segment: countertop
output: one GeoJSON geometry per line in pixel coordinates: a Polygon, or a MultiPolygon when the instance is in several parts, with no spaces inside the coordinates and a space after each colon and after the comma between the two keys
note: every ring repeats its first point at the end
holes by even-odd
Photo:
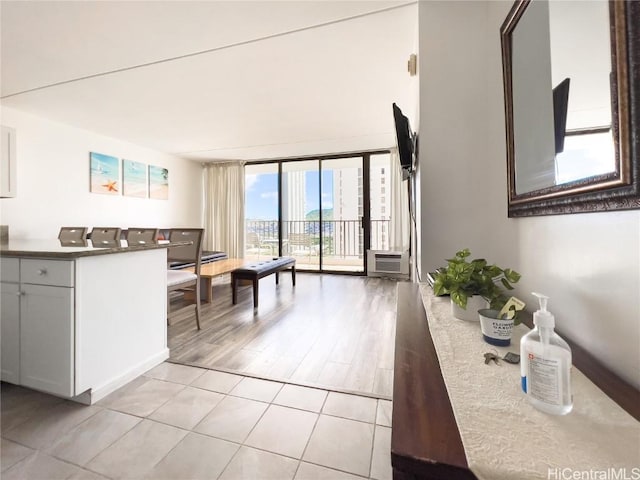
{"type": "Polygon", "coordinates": [[[166,248],[174,246],[187,245],[192,243],[188,241],[180,242],[175,242],[161,241],[156,244],[142,244],[128,245],[126,240],[117,241],[112,244],[102,244],[94,246],[90,239],[83,243],[77,243],[63,242],[57,239],[35,239],[23,240],[15,239],[8,242],[0,244],[0,256],[5,257],[26,257],[72,259],[82,257],[147,250],[166,248]]]}

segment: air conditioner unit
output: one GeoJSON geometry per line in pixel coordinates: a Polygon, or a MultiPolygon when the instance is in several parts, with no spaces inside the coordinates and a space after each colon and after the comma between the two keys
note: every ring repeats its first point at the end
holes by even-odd
{"type": "Polygon", "coordinates": [[[368,265],[367,274],[370,276],[409,275],[409,263],[408,252],[390,251],[384,251],[368,250],[367,265],[368,265]]]}

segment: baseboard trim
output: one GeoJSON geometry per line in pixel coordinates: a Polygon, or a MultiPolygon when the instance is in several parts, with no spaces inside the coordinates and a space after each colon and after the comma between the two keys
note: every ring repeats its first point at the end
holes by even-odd
{"type": "Polygon", "coordinates": [[[170,352],[168,348],[163,349],[163,350],[139,363],[121,375],[96,388],[93,388],[73,398],[71,400],[88,405],[94,404],[108,395],[141,375],[150,369],[158,365],[168,359],[170,352]]]}

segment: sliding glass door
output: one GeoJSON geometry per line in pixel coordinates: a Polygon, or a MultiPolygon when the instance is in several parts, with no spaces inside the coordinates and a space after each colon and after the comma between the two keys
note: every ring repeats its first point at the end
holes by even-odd
{"type": "Polygon", "coordinates": [[[365,245],[365,229],[364,178],[363,157],[353,157],[322,160],[321,165],[322,173],[321,197],[327,208],[323,210],[323,215],[321,221],[323,245],[322,252],[322,270],[364,273],[365,245]]]}
{"type": "Polygon", "coordinates": [[[252,260],[259,260],[279,256],[279,185],[278,164],[250,164],[245,166],[245,258],[252,260]]]}
{"type": "Polygon", "coordinates": [[[282,202],[281,225],[282,229],[282,249],[284,254],[296,258],[297,269],[305,270],[321,270],[321,249],[320,220],[322,207],[320,197],[320,188],[321,178],[318,160],[306,160],[303,161],[282,162],[281,188],[282,202]]]}
{"type": "Polygon", "coordinates": [[[366,250],[370,249],[383,250],[389,247],[389,189],[390,156],[385,151],[370,154],[298,160],[285,160],[246,165],[246,243],[245,256],[250,259],[261,259],[283,255],[295,257],[300,270],[358,273],[365,273],[366,250]]]}
{"type": "Polygon", "coordinates": [[[370,250],[389,250],[393,244],[390,227],[391,219],[391,199],[392,195],[391,176],[391,157],[389,153],[370,155],[369,173],[370,197],[370,250]]]}

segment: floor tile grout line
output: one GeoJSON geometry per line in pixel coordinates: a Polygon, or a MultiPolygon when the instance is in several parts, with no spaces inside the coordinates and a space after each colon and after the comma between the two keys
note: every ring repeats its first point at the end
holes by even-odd
{"type": "MultiPolygon", "coordinates": [[[[143,476],[145,476],[145,477],[171,453],[190,433],[193,433],[191,431],[184,429],[180,429],[186,431],[186,434],[174,445],[169,450],[164,456],[145,471],[143,476]]],[[[148,420],[153,422],[155,420],[148,419],[148,420]]],[[[174,426],[174,428],[180,428],[178,427],[174,426]]],[[[157,422],[155,423],[159,423],[161,422],[157,422]]]]}
{"type": "MultiPolygon", "coordinates": [[[[132,430],[145,419],[142,417],[138,417],[134,415],[130,415],[136,418],[139,418],[139,421],[134,425],[123,433],[117,438],[95,455],[88,460],[85,465],[76,464],[71,462],[71,463],[87,470],[96,473],[100,473],[90,469],[86,466],[93,461],[96,457],[109,448],[132,430]]],[[[124,414],[129,415],[123,412],[118,411],[106,408],[102,411],[107,411],[114,412],[120,414],[124,414]]],[[[49,453],[51,457],[64,461],[69,462],[69,461],[62,458],[49,453]]],[[[54,443],[56,444],[60,442],[59,441],[54,443]]],[[[71,433],[70,431],[66,433],[71,433]]],[[[100,474],[104,476],[106,475],[100,474]]]]}
{"type": "MultiPolygon", "coordinates": [[[[262,413],[259,418],[248,433],[244,438],[242,442],[243,446],[245,445],[248,446],[245,442],[247,441],[251,434],[255,429],[258,424],[266,414],[266,413],[273,404],[269,402],[267,407],[262,413]]],[[[283,387],[284,386],[281,386],[277,393],[274,395],[273,399],[274,399],[283,387]]],[[[251,400],[253,399],[248,399],[251,400]]]]}
{"type": "Polygon", "coordinates": [[[270,378],[263,376],[254,374],[250,372],[245,372],[221,367],[207,366],[203,364],[195,362],[178,361],[169,357],[166,362],[174,364],[187,366],[234,375],[247,377],[286,384],[316,389],[336,392],[345,394],[378,399],[391,400],[392,396],[371,392],[351,390],[329,385],[315,384],[308,382],[302,382],[284,378],[270,378]]]}
{"type": "Polygon", "coordinates": [[[9,438],[2,435],[1,438],[7,441],[9,441],[16,444],[34,451],[38,451],[39,449],[32,447],[31,447],[20,442],[9,438]]]}
{"type": "Polygon", "coordinates": [[[3,471],[2,472],[3,476],[10,472],[25,461],[31,457],[32,457],[36,455],[41,452],[39,450],[35,450],[31,449],[34,450],[28,455],[14,464],[10,467],[3,471]]]}
{"type": "Polygon", "coordinates": [[[370,454],[369,469],[367,477],[371,478],[372,472],[372,466],[374,459],[374,455],[376,440],[376,426],[374,423],[373,428],[373,432],[371,450],[370,454]]]}
{"type": "Polygon", "coordinates": [[[363,479],[367,479],[369,478],[368,474],[367,476],[363,476],[359,474],[332,466],[329,466],[321,464],[315,461],[307,460],[301,460],[301,463],[307,463],[316,466],[346,474],[357,477],[358,479],[362,478],[363,479]]]}
{"type": "Polygon", "coordinates": [[[147,417],[140,417],[145,419],[173,427],[189,431],[195,433],[201,433],[194,430],[217,406],[222,402],[227,395],[221,394],[217,392],[207,392],[222,395],[223,398],[218,401],[211,409],[207,411],[201,419],[197,421],[195,425],[189,428],[179,425],[173,424],[163,420],[155,418],[151,418],[161,407],[152,413],[147,417]]]}
{"type": "MultiPolygon", "coordinates": [[[[329,397],[329,392],[328,390],[319,413],[313,428],[311,434],[308,439],[304,450],[302,455],[300,459],[300,463],[304,462],[307,463],[334,470],[352,475],[355,475],[362,478],[367,478],[369,475],[366,477],[361,476],[352,472],[348,472],[345,470],[320,464],[313,461],[308,460],[304,460],[304,456],[306,452],[314,432],[320,419],[322,415],[333,416],[322,413],[322,411],[329,397]]],[[[337,418],[345,418],[343,417],[334,417],[337,418]]],[[[369,474],[371,469],[369,466],[369,474]]],[[[375,430],[375,424],[374,426],[374,432],[375,430]]],[[[366,422],[360,422],[363,423],[368,423],[366,422]]],[[[373,447],[373,441],[372,444],[373,447]]]]}
{"type": "Polygon", "coordinates": [[[221,470],[216,479],[217,480],[222,476],[233,460],[238,454],[242,448],[242,444],[235,444],[239,446],[238,447],[234,453],[229,459],[221,470]]]}
{"type": "MultiPolygon", "coordinates": [[[[202,432],[196,431],[196,429],[214,410],[219,407],[219,405],[230,395],[226,394],[222,394],[225,396],[194,425],[191,429],[192,432],[201,434],[209,436],[215,438],[221,438],[219,437],[215,437],[211,435],[206,434],[202,432]]],[[[234,442],[232,443],[236,443],[238,442],[234,442]]],[[[214,392],[217,393],[219,392],[214,392]]],[[[229,441],[231,440],[226,440],[229,441]]]]}
{"type": "MultiPolygon", "coordinates": [[[[4,431],[1,437],[19,444],[4,434],[9,434],[13,431],[17,429],[18,427],[23,426],[28,422],[34,419],[39,414],[44,414],[44,412],[36,411],[35,413],[26,418],[26,420],[16,425],[14,425],[5,432],[4,431]]],[[[91,406],[77,403],[66,399],[61,399],[61,402],[56,402],[49,406],[45,411],[50,411],[63,405],[78,406],[91,406]]],[[[78,425],[82,423],[98,413],[98,411],[90,416],[86,419],[81,421],[78,425]]],[[[98,410],[102,409],[103,407],[98,406],[94,405],[98,410]]],[[[35,447],[24,445],[30,448],[34,449],[35,447]]],[[[74,425],[71,429],[75,429],[74,425]]],[[[25,386],[20,388],[26,388],[25,386]]]]}
{"type": "Polygon", "coordinates": [[[98,472],[97,472],[86,467],[72,462],[68,460],[57,457],[43,450],[39,449],[34,449],[31,453],[7,469],[3,471],[1,476],[8,474],[12,470],[25,461],[31,457],[38,455],[42,455],[50,457],[65,464],[84,471],[97,474],[111,480],[113,478],[98,472]]]}
{"type": "MultiPolygon", "coordinates": [[[[155,464],[151,467],[150,467],[146,473],[152,469],[165,458],[168,454],[171,451],[191,432],[186,429],[154,420],[146,417],[141,417],[133,415],[141,420],[115,440],[107,447],[93,457],[87,463],[87,465],[101,454],[120,440],[134,429],[144,421],[146,420],[150,422],[168,426],[181,430],[186,431],[186,435],[172,447],[168,453],[163,457],[155,464]]],[[[82,467],[90,471],[109,478],[113,478],[114,477],[109,477],[103,473],[98,471],[92,470],[86,467],[82,467]]],[[[116,410],[110,410],[119,413],[127,413],[125,412],[120,412],[116,410]]]]}
{"type": "MultiPolygon", "coordinates": [[[[36,393],[40,395],[55,399],[51,403],[47,408],[51,408],[63,403],[67,400],[66,399],[54,396],[40,392],[36,390],[30,390],[26,387],[21,386],[7,383],[4,383],[4,386],[0,387],[0,396],[3,392],[7,396],[6,390],[9,389],[9,390],[13,389],[28,390],[36,393]]],[[[30,420],[33,415],[27,417],[21,422],[17,424],[12,426],[10,430],[30,420]]],[[[1,411],[2,416],[7,415],[6,411],[1,411]]],[[[36,407],[40,408],[41,406],[36,403],[36,407]]],[[[12,395],[10,392],[8,395],[12,395]]],[[[1,401],[0,404],[1,407],[1,401]]]]}
{"type": "MultiPolygon", "coordinates": [[[[206,373],[207,369],[203,369],[204,371],[189,383],[178,382],[167,379],[147,376],[147,378],[171,384],[180,385],[182,388],[172,395],[164,402],[150,413],[144,416],[136,415],[127,412],[121,411],[109,406],[96,405],[98,411],[69,430],[65,435],[69,434],[77,429],[96,415],[103,411],[109,411],[123,414],[138,418],[139,421],[89,460],[86,464],[90,463],[97,456],[115,443],[127,434],[145,419],[159,424],[163,424],[186,432],[183,438],[177,443],[159,460],[150,469],[154,468],[168,456],[183,440],[190,433],[220,440],[234,445],[238,447],[236,451],[221,471],[221,475],[227,469],[229,464],[237,454],[243,446],[297,461],[297,465],[294,474],[295,475],[303,462],[312,464],[342,472],[342,470],[313,462],[304,461],[304,456],[307,450],[313,434],[316,430],[321,415],[349,420],[367,424],[372,426],[374,433],[370,455],[369,466],[369,476],[371,473],[375,440],[376,424],[378,408],[385,399],[375,398],[376,404],[375,418],[373,422],[369,422],[336,415],[329,414],[323,411],[329,398],[331,391],[316,387],[309,387],[305,385],[293,385],[317,390],[325,393],[323,401],[319,411],[310,410],[298,407],[274,403],[278,396],[289,382],[284,382],[273,396],[271,401],[267,402],[210,390],[198,387],[192,386],[192,383],[206,373]],[[313,427],[300,457],[298,458],[291,456],[248,445],[245,443],[258,424],[272,405],[275,405],[281,408],[288,408],[298,411],[315,414],[316,418],[313,427]],[[237,442],[195,431],[197,427],[224,399],[229,396],[258,402],[267,404],[267,407],[246,436],[241,442],[237,442]],[[153,414],[171,401],[188,387],[189,387],[222,395],[222,399],[204,415],[202,419],[191,428],[186,428],[150,418],[153,414]]],[[[76,464],[62,458],[51,455],[51,457],[78,468],[87,471],[92,472],[94,471],[82,465],[76,464]]],[[[31,447],[24,445],[23,446],[33,451],[25,458],[29,457],[39,452],[45,455],[50,455],[43,449],[34,449],[31,447]]],[[[365,398],[373,398],[369,396],[350,393],[347,395],[352,395],[365,398]]],[[[128,394],[132,394],[145,384],[141,384],[128,394]]],[[[238,383],[247,378],[256,378],[243,375],[237,375],[243,377],[238,383]]],[[[13,442],[21,446],[21,442],[13,442]]],[[[352,475],[354,473],[343,471],[352,475]]],[[[191,368],[201,368],[195,367],[187,366],[191,368]]],[[[103,475],[99,472],[94,472],[101,475],[103,475]]],[[[52,446],[58,443],[54,442],[52,446]]]]}
{"type": "MultiPolygon", "coordinates": [[[[223,401],[221,401],[208,412],[203,419],[199,422],[190,430],[183,427],[180,427],[160,420],[132,415],[141,420],[147,420],[151,422],[157,423],[178,429],[183,430],[196,435],[199,435],[233,444],[239,447],[243,446],[276,455],[281,456],[295,460],[302,460],[290,455],[272,451],[264,448],[251,445],[245,443],[257,424],[262,418],[268,409],[268,407],[258,420],[247,436],[240,442],[232,440],[213,434],[203,432],[196,430],[198,425],[200,425],[206,416],[207,416],[223,401]]],[[[295,410],[307,413],[311,413],[317,415],[319,419],[320,415],[330,416],[336,418],[340,418],[346,420],[352,420],[347,418],[342,417],[338,417],[331,415],[322,414],[319,412],[315,412],[307,410],[295,409],[295,410]]],[[[280,405],[276,404],[266,404],[270,406],[273,405],[278,407],[287,408],[293,408],[280,405]]],[[[369,425],[373,425],[371,423],[358,421],[360,423],[364,423],[369,425]]],[[[248,400],[254,401],[256,400],[246,399],[242,397],[233,397],[236,398],[242,398],[248,400]]],[[[126,413],[115,410],[110,410],[119,413],[126,413]]],[[[317,423],[317,418],[314,424],[314,430],[317,423]]],[[[265,402],[258,402],[261,403],[267,403],[265,402]]],[[[357,421],[356,419],[351,421],[357,421]]],[[[314,463],[312,462],[306,462],[309,463],[314,463]]],[[[319,464],[317,465],[324,466],[319,464]]],[[[329,467],[338,470],[332,467],[329,467]]],[[[107,449],[105,448],[103,451],[107,449]]],[[[305,449],[306,451],[306,444],[305,449]]]]}
{"type": "MultiPolygon", "coordinates": [[[[323,415],[349,420],[361,423],[376,425],[376,421],[375,416],[373,421],[367,421],[350,417],[340,415],[321,411],[320,413],[323,415]]],[[[376,414],[377,412],[377,402],[376,404],[376,414]]]]}
{"type": "MultiPolygon", "coordinates": [[[[308,438],[300,458],[301,463],[307,451],[307,449],[315,431],[320,418],[322,414],[322,409],[323,409],[329,395],[328,391],[327,394],[326,394],[319,412],[318,413],[311,432],[308,438]]],[[[296,475],[298,470],[300,465],[298,465],[298,469],[296,469],[296,475]]]]}

